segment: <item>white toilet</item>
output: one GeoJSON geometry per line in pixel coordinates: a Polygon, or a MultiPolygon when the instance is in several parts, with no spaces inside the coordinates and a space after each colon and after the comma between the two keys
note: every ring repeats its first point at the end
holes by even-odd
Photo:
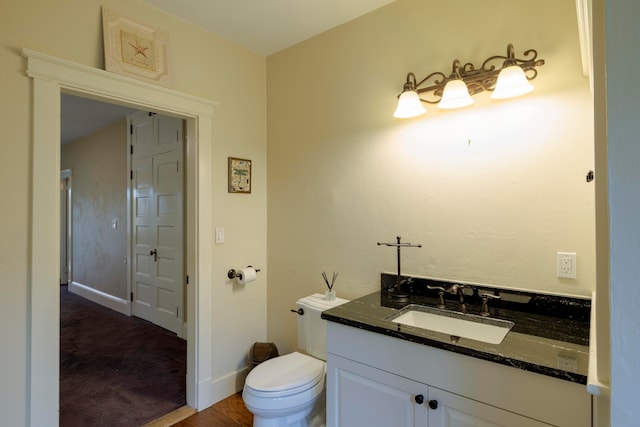
{"type": "Polygon", "coordinates": [[[243,391],[243,399],[247,408],[254,416],[253,427],[319,427],[325,425],[326,415],[325,386],[326,362],[326,321],[320,318],[321,312],[349,301],[338,298],[328,302],[323,294],[314,294],[297,301],[298,313],[298,347],[300,351],[270,359],[255,367],[247,376],[243,391]]]}

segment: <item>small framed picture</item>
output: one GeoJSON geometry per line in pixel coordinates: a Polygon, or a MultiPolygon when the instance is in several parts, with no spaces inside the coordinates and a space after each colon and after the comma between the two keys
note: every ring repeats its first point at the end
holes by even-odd
{"type": "Polygon", "coordinates": [[[168,33],[151,28],[127,19],[109,8],[102,7],[103,34],[105,61],[105,70],[136,78],[167,87],[171,87],[171,79],[169,63],[169,46],[168,33]]]}
{"type": "Polygon", "coordinates": [[[232,157],[228,157],[228,193],[251,193],[251,160],[236,158],[232,157]]]}

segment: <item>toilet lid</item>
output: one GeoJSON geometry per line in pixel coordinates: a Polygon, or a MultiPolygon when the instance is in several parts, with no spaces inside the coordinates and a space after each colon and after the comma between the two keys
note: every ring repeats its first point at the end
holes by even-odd
{"type": "Polygon", "coordinates": [[[298,352],[293,353],[267,360],[252,370],[248,375],[245,384],[255,390],[264,391],[280,391],[297,388],[314,381],[325,374],[325,363],[310,356],[305,355],[298,352]]]}

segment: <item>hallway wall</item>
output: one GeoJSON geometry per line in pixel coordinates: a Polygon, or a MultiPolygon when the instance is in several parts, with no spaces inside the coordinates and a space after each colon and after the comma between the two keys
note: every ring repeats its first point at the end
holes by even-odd
{"type": "Polygon", "coordinates": [[[71,169],[73,174],[72,204],[73,232],[73,254],[72,259],[73,281],[121,299],[127,299],[127,192],[126,147],[127,135],[126,120],[123,119],[93,133],[61,146],[61,169],[71,169]],[[117,228],[112,228],[112,220],[116,221],[117,228]]]}

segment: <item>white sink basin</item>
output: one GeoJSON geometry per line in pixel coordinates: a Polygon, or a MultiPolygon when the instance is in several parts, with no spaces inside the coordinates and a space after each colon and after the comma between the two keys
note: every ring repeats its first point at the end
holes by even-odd
{"type": "Polygon", "coordinates": [[[493,344],[500,344],[513,326],[513,322],[474,315],[448,311],[426,306],[411,304],[386,319],[395,323],[442,333],[450,335],[453,339],[461,337],[493,344]]]}

